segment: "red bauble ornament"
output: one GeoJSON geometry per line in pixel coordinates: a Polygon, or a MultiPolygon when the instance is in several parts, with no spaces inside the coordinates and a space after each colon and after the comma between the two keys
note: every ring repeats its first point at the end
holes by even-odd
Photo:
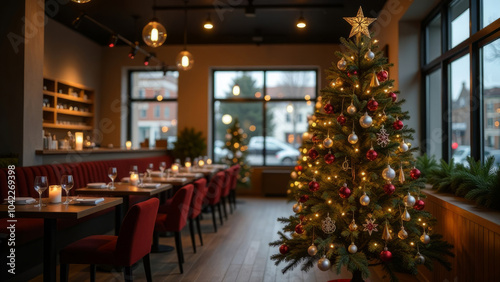
{"type": "Polygon", "coordinates": [[[289,248],[286,244],[282,244],[279,248],[279,252],[284,255],[288,253],[289,252],[289,248]]]}
{"type": "Polygon", "coordinates": [[[367,151],[366,156],[367,159],[371,161],[375,160],[377,158],[378,154],[372,147],[371,149],[367,151]]]}
{"type": "Polygon", "coordinates": [[[379,81],[379,82],[383,82],[387,80],[388,78],[388,72],[385,70],[383,70],[377,73],[377,77],[379,81]]]}
{"type": "Polygon", "coordinates": [[[300,202],[303,203],[304,203],[309,200],[309,196],[307,195],[302,195],[299,199],[300,202]]]}
{"type": "Polygon", "coordinates": [[[348,77],[354,76],[358,75],[358,72],[356,70],[352,70],[354,71],[348,72],[348,77]]]}
{"type": "Polygon", "coordinates": [[[403,127],[404,126],[402,121],[400,120],[396,120],[393,124],[393,128],[396,130],[401,130],[403,127]]]}
{"type": "Polygon", "coordinates": [[[392,195],[395,191],[395,187],[392,183],[388,182],[390,183],[386,183],[383,187],[384,190],[387,195],[392,195]]]}
{"type": "Polygon", "coordinates": [[[392,253],[385,248],[380,254],[380,258],[383,262],[387,262],[391,260],[392,258],[392,253]]]}
{"type": "Polygon", "coordinates": [[[304,168],[300,165],[296,165],[298,166],[295,166],[295,170],[298,171],[302,171],[303,169],[304,168]]]}
{"type": "Polygon", "coordinates": [[[304,215],[301,215],[299,216],[300,222],[305,222],[307,219],[304,215]]]}
{"type": "Polygon", "coordinates": [[[316,144],[321,141],[319,137],[318,138],[317,134],[314,134],[311,140],[312,140],[314,144],[316,144]]]}
{"type": "Polygon", "coordinates": [[[376,111],[378,109],[378,105],[379,105],[377,101],[373,98],[369,100],[367,104],[367,109],[371,111],[376,111]]]}
{"type": "Polygon", "coordinates": [[[418,201],[417,199],[414,205],[414,209],[417,210],[423,210],[425,206],[425,202],[422,200],[418,199],[418,201]]]}
{"type": "Polygon", "coordinates": [[[388,98],[389,96],[392,100],[392,102],[396,102],[397,100],[397,95],[393,92],[391,92],[388,94],[388,98]]]}
{"type": "Polygon", "coordinates": [[[324,109],[323,107],[325,113],[329,114],[333,114],[334,113],[334,109],[332,105],[329,103],[327,103],[324,107],[324,109]]]}
{"type": "Polygon", "coordinates": [[[309,182],[308,186],[309,186],[310,191],[314,192],[318,191],[320,186],[319,183],[314,180],[310,181],[312,182],[309,182]]]}
{"type": "Polygon", "coordinates": [[[348,198],[351,194],[352,193],[350,189],[347,186],[347,184],[343,184],[345,185],[343,186],[339,189],[339,193],[340,197],[346,199],[344,198],[348,198]]]}
{"type": "Polygon", "coordinates": [[[411,169],[410,173],[410,177],[415,180],[419,178],[420,178],[421,174],[420,170],[418,170],[418,169],[414,167],[415,168],[411,169]]]}
{"type": "Polygon", "coordinates": [[[319,156],[318,150],[317,152],[316,149],[312,148],[311,148],[308,153],[309,157],[314,160],[315,159],[319,156]]]}
{"type": "Polygon", "coordinates": [[[298,235],[299,234],[303,234],[304,232],[303,225],[299,223],[297,226],[296,224],[295,231],[298,235]]]}
{"type": "Polygon", "coordinates": [[[337,119],[337,120],[340,125],[344,125],[346,123],[346,119],[344,115],[342,114],[338,116],[337,119]]]}
{"type": "Polygon", "coordinates": [[[332,164],[335,160],[335,156],[329,152],[329,153],[324,156],[324,159],[325,163],[330,164],[332,164]]]}

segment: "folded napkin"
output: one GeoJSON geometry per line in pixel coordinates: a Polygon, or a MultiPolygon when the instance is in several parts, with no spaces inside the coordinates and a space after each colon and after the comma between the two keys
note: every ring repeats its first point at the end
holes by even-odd
{"type": "Polygon", "coordinates": [[[144,183],[140,186],[137,187],[142,188],[157,188],[161,186],[161,184],[159,183],[144,183]]]}
{"type": "MultiPolygon", "coordinates": [[[[15,204],[20,205],[31,204],[36,203],[36,200],[34,198],[30,197],[15,197],[15,204]]],[[[5,200],[4,198],[4,203],[8,204],[8,198],[6,198],[5,200]]]]}
{"type": "Polygon", "coordinates": [[[102,198],[78,198],[74,200],[75,205],[76,204],[85,205],[96,205],[99,203],[104,201],[104,198],[100,197],[102,198]]]}
{"type": "Polygon", "coordinates": [[[107,184],[106,183],[102,183],[98,182],[100,183],[88,183],[87,186],[89,188],[107,188],[107,184]]]}

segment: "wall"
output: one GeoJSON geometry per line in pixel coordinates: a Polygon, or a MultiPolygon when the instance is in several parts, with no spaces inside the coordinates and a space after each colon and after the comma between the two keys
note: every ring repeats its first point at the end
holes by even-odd
{"type": "MultiPolygon", "coordinates": [[[[263,67],[274,66],[281,67],[306,66],[319,67],[320,87],[326,84],[324,70],[330,66],[332,61],[337,61],[333,53],[338,49],[338,45],[263,45],[259,46],[251,45],[200,45],[196,46],[188,46],[188,50],[193,54],[195,61],[193,68],[186,72],[181,72],[179,76],[178,120],[179,120],[178,128],[193,127],[203,132],[206,137],[210,131],[209,126],[210,91],[210,76],[211,68],[220,67],[263,67]]],[[[102,85],[101,92],[106,94],[100,96],[101,112],[100,129],[104,134],[103,144],[113,143],[116,147],[125,141],[125,121],[127,116],[125,100],[123,100],[127,93],[127,69],[141,67],[144,55],[137,55],[135,60],[130,60],[127,55],[130,50],[130,47],[116,47],[112,49],[108,48],[104,49],[102,64],[102,81],[107,82],[102,85]],[[121,117],[117,113],[122,113],[121,117]]],[[[174,63],[176,55],[182,50],[182,46],[170,46],[166,45],[154,50],[160,59],[170,64],[174,63]]]]}

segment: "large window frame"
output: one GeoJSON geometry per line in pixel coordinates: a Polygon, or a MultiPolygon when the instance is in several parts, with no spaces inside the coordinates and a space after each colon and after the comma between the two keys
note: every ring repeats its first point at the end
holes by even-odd
{"type": "MultiPolygon", "coordinates": [[[[211,151],[212,157],[216,154],[214,153],[216,136],[215,106],[216,102],[230,103],[253,102],[253,103],[258,102],[262,103],[263,127],[263,136],[267,136],[267,119],[266,110],[268,106],[274,103],[283,103],[304,102],[311,101],[313,108],[312,115],[314,112],[314,106],[318,100],[320,83],[320,70],[316,67],[295,68],[291,67],[292,68],[211,68],[211,121],[211,142],[212,146],[211,151]],[[314,71],[316,78],[314,96],[307,100],[303,98],[273,98],[268,101],[264,98],[267,94],[266,72],[284,71],[282,72],[292,71],[314,71]],[[263,72],[263,76],[262,93],[261,98],[246,98],[235,96],[223,98],[217,98],[215,88],[215,73],[218,71],[250,72],[263,72]]],[[[263,138],[263,149],[262,153],[263,161],[262,165],[256,166],[270,167],[266,163],[266,138],[263,138]]]]}
{"type": "MultiPolygon", "coordinates": [[[[451,143],[451,114],[452,104],[450,86],[450,65],[457,59],[468,54],[470,62],[470,93],[469,98],[470,110],[470,155],[476,160],[484,160],[484,111],[483,98],[482,59],[481,48],[500,37],[500,18],[485,27],[481,28],[482,18],[482,0],[469,0],[469,32],[470,36],[452,48],[449,48],[451,40],[450,30],[451,32],[450,7],[454,1],[450,0],[440,2],[423,21],[421,27],[421,80],[422,90],[421,101],[424,106],[421,120],[423,136],[423,140],[429,140],[430,136],[429,115],[429,101],[427,76],[440,68],[441,74],[441,89],[442,115],[441,128],[443,132],[442,141],[442,159],[450,161],[452,152],[451,143]],[[441,55],[429,62],[426,57],[429,46],[429,40],[427,32],[427,28],[437,16],[441,16],[441,55]]],[[[422,152],[428,152],[427,143],[422,141],[422,152]]]]}
{"type": "MultiPolygon", "coordinates": [[[[158,103],[176,103],[178,109],[178,97],[172,98],[168,90],[165,95],[164,94],[161,100],[154,98],[146,98],[144,91],[140,91],[138,97],[133,97],[133,81],[132,77],[134,73],[143,72],[152,72],[163,71],[164,75],[168,72],[179,72],[175,69],[153,69],[150,68],[146,69],[129,69],[127,73],[127,109],[128,113],[127,118],[127,127],[126,136],[127,140],[132,140],[132,119],[133,103],[145,103],[149,102],[158,103]]],[[[165,119],[160,108],[160,113],[158,118],[165,119]]],[[[150,146],[155,146],[155,140],[150,140],[150,146]]],[[[172,144],[168,144],[170,149],[172,144]]],[[[133,145],[138,145],[137,143],[133,145]]]]}

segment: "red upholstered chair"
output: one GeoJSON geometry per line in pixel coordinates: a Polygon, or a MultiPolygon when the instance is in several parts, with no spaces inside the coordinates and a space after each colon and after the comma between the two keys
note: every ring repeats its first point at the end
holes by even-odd
{"type": "Polygon", "coordinates": [[[184,261],[181,236],[181,230],[185,227],[190,209],[190,205],[194,188],[193,184],[188,184],[177,191],[168,205],[161,206],[159,210],[156,218],[153,251],[156,252],[160,252],[167,249],[159,247],[158,242],[159,232],[172,232],[174,233],[180,272],[183,273],[183,268],[182,264],[184,261]]]}
{"type": "Polygon", "coordinates": [[[223,224],[222,214],[220,202],[221,196],[222,191],[225,179],[225,171],[220,171],[213,176],[210,180],[208,187],[207,195],[206,196],[204,202],[206,205],[210,206],[212,213],[213,223],[215,232],[217,232],[217,229],[215,213],[215,206],[217,206],[219,214],[220,223],[223,224]]]}
{"type": "Polygon", "coordinates": [[[231,185],[232,171],[233,171],[232,167],[224,170],[225,176],[224,182],[221,194],[221,200],[224,213],[224,216],[227,221],[227,217],[226,200],[229,204],[231,213],[232,213],[232,208],[229,201],[229,197],[231,185]]]}
{"type": "Polygon", "coordinates": [[[207,193],[207,186],[206,188],[207,180],[204,178],[200,178],[194,182],[194,187],[193,196],[191,201],[191,205],[188,217],[190,233],[193,247],[194,253],[196,253],[196,243],[193,224],[193,221],[196,220],[196,224],[199,237],[201,245],[203,246],[203,242],[202,237],[200,225],[200,216],[202,209],[204,199],[207,193]]]}
{"type": "Polygon", "coordinates": [[[132,265],[142,258],[144,265],[147,281],[152,281],[149,252],[150,253],[155,220],[159,205],[159,199],[153,198],[135,205],[130,209],[124,219],[118,236],[104,235],[95,235],[84,238],[73,243],[61,250],[60,255],[60,267],[61,281],[68,281],[69,264],[91,264],[91,281],[95,281],[95,264],[102,264],[120,266],[124,266],[124,271],[125,281],[132,281],[132,265]]]}
{"type": "Polygon", "coordinates": [[[233,172],[232,170],[231,187],[229,198],[230,203],[232,202],[235,210],[236,208],[236,190],[238,177],[240,172],[241,166],[237,164],[237,165],[232,166],[233,172]]]}

